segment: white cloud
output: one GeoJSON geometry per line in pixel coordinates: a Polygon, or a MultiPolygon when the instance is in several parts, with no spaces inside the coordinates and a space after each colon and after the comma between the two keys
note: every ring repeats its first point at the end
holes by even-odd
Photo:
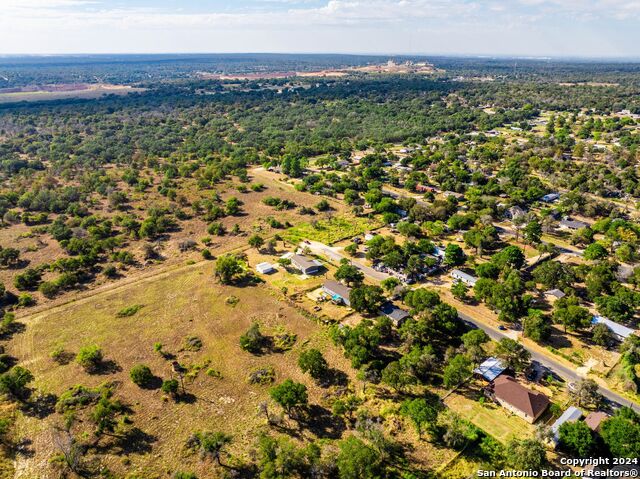
{"type": "MultiPolygon", "coordinates": [[[[598,54],[594,47],[602,46],[615,54],[616,41],[606,39],[601,30],[640,18],[640,0],[328,0],[319,5],[315,0],[261,0],[251,9],[238,0],[234,4],[237,10],[196,13],[189,10],[187,0],[180,9],[107,6],[107,0],[0,0],[0,52],[103,51],[302,51],[349,51],[499,53],[523,53],[566,54],[579,52],[598,54]],[[561,31],[557,25],[565,22],[561,31]]],[[[638,34],[624,44],[625,52],[638,50],[638,34]]]]}

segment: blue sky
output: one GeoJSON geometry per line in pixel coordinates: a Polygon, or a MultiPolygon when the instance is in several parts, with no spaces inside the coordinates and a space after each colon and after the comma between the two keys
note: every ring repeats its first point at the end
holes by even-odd
{"type": "Polygon", "coordinates": [[[631,57],[640,58],[640,0],[234,0],[0,0],[0,54],[23,53],[153,53],[176,52],[306,52],[493,55],[536,56],[631,57]]]}

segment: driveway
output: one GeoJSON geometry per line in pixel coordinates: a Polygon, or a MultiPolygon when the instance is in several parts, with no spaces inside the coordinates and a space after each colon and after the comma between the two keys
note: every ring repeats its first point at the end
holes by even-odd
{"type": "Polygon", "coordinates": [[[377,281],[381,281],[390,277],[390,275],[383,272],[380,272],[368,266],[363,264],[341,252],[341,248],[328,246],[328,245],[315,241],[308,241],[303,245],[310,249],[312,253],[324,256],[334,261],[339,262],[343,259],[347,260],[369,278],[377,281]]]}

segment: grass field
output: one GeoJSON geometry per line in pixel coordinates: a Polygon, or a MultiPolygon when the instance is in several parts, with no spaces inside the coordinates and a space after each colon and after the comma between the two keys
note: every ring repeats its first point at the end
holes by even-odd
{"type": "Polygon", "coordinates": [[[481,429],[488,432],[501,442],[506,443],[510,439],[514,437],[521,438],[530,437],[533,433],[534,427],[522,419],[510,413],[506,410],[488,401],[484,404],[460,394],[453,394],[447,398],[445,402],[447,406],[481,429]]]}
{"type": "MultiPolygon", "coordinates": [[[[257,405],[268,398],[268,387],[248,384],[247,375],[256,368],[271,366],[275,369],[277,382],[289,378],[308,384],[310,404],[319,404],[322,412],[325,390],[317,386],[298,369],[297,360],[301,348],[311,346],[321,349],[331,366],[350,373],[342,354],[331,346],[322,328],[279,300],[279,294],[266,286],[238,288],[213,284],[211,263],[203,263],[121,289],[103,293],[23,319],[26,330],[8,343],[8,352],[22,359],[22,364],[32,370],[36,378],[35,387],[57,396],[78,383],[92,388],[107,381],[116,383],[116,396],[130,407],[133,424],[144,432],[152,451],[125,451],[116,456],[110,450],[103,456],[106,465],[120,477],[124,473],[136,473],[146,478],[166,477],[177,463],[203,477],[212,477],[212,465],[203,463],[196,455],[185,455],[184,442],[192,432],[199,430],[222,430],[235,436],[230,451],[242,458],[251,450],[259,430],[265,427],[264,419],[257,415],[257,405]],[[129,380],[130,367],[142,363],[148,365],[156,376],[166,379],[173,375],[170,363],[153,350],[155,342],[162,342],[164,350],[174,354],[179,362],[192,370],[203,369],[186,383],[187,391],[193,395],[193,403],[168,401],[158,389],[140,389],[129,380]],[[255,356],[241,350],[237,340],[253,321],[259,321],[265,334],[273,335],[287,331],[298,335],[293,349],[284,353],[267,353],[255,356]],[[89,375],[74,362],[64,365],[57,364],[48,356],[56,347],[74,355],[82,346],[96,344],[102,348],[108,368],[98,374],[89,375]],[[203,343],[200,351],[185,350],[185,339],[196,335],[203,343]],[[139,311],[128,317],[117,317],[118,312],[133,305],[143,305],[139,311]],[[208,368],[221,372],[221,379],[207,375],[208,368]],[[236,297],[235,306],[226,300],[236,297]]],[[[16,478],[57,477],[50,469],[48,461],[55,449],[53,438],[56,434],[53,427],[62,423],[62,417],[55,412],[42,421],[21,413],[17,419],[17,435],[32,438],[33,456],[18,456],[16,478]]],[[[86,419],[72,429],[76,435],[91,437],[92,426],[86,419]]],[[[301,432],[306,437],[327,436],[310,427],[301,432]]]]}
{"type": "Polygon", "coordinates": [[[146,91],[144,88],[134,88],[122,85],[118,85],[96,84],[97,85],[89,85],[85,88],[73,90],[62,91],[53,91],[41,90],[35,91],[13,92],[0,93],[0,104],[7,103],[45,101],[77,98],[80,99],[95,99],[109,94],[116,95],[125,95],[130,93],[146,91]]]}
{"type": "Polygon", "coordinates": [[[301,223],[287,230],[283,236],[291,242],[297,243],[305,239],[314,240],[330,245],[344,239],[360,235],[369,230],[377,228],[381,225],[377,222],[364,218],[357,218],[345,216],[337,216],[329,219],[319,220],[313,223],[301,223]]]}

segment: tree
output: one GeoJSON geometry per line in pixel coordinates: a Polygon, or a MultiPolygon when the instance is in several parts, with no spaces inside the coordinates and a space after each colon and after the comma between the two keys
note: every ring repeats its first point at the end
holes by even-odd
{"type": "Polygon", "coordinates": [[[602,323],[597,323],[592,330],[592,339],[594,343],[604,347],[609,346],[613,342],[614,338],[613,334],[609,327],[602,323]]]}
{"type": "Polygon", "coordinates": [[[559,427],[559,446],[568,453],[576,455],[576,457],[588,457],[588,454],[591,452],[595,445],[595,441],[590,428],[582,421],[575,421],[571,422],[566,422],[559,427]]]}
{"type": "Polygon", "coordinates": [[[254,354],[260,352],[264,344],[265,339],[260,330],[260,326],[257,322],[253,322],[245,334],[240,337],[240,347],[244,350],[254,354]]]}
{"type": "Polygon", "coordinates": [[[471,376],[472,368],[471,360],[462,354],[456,354],[444,368],[443,379],[445,387],[452,388],[457,386],[471,376]]]}
{"type": "Polygon", "coordinates": [[[179,384],[178,380],[174,379],[164,380],[161,387],[161,391],[166,394],[168,394],[172,397],[174,398],[178,395],[179,384]]]}
{"type": "Polygon", "coordinates": [[[524,320],[524,335],[534,341],[539,343],[544,341],[550,337],[551,333],[551,322],[548,316],[545,315],[541,310],[535,309],[530,309],[527,316],[524,320]]]}
{"type": "Polygon", "coordinates": [[[635,458],[640,457],[640,415],[630,408],[625,406],[617,410],[614,415],[603,422],[600,428],[600,434],[605,444],[608,448],[613,457],[620,457],[635,458]]]}
{"type": "Polygon", "coordinates": [[[458,266],[464,264],[466,257],[464,252],[461,247],[453,243],[449,243],[445,249],[445,253],[444,262],[447,266],[458,266]]]}
{"type": "Polygon", "coordinates": [[[547,462],[546,454],[544,446],[540,441],[533,439],[526,439],[520,440],[515,438],[510,440],[506,447],[505,457],[508,466],[516,470],[531,470],[540,471],[547,462]]]}
{"type": "Polygon", "coordinates": [[[154,377],[149,367],[143,364],[140,364],[133,367],[130,371],[130,377],[133,383],[141,387],[145,387],[149,385],[152,381],[154,377]]]}
{"type": "Polygon", "coordinates": [[[308,349],[301,353],[298,360],[298,364],[301,370],[306,373],[308,372],[311,376],[313,378],[317,380],[323,377],[326,373],[328,369],[327,363],[321,352],[316,349],[308,349]]]}
{"type": "Polygon", "coordinates": [[[98,369],[103,359],[103,354],[101,349],[96,345],[89,345],[81,348],[76,356],[76,362],[85,369],[89,373],[93,372],[98,369]]]}
{"type": "Polygon", "coordinates": [[[482,345],[489,341],[488,335],[481,329],[473,329],[462,335],[461,339],[462,339],[465,349],[470,358],[475,361],[479,360],[486,354],[482,345]]]}
{"type": "Polygon", "coordinates": [[[407,386],[415,382],[415,377],[405,368],[401,362],[397,361],[391,361],[382,371],[382,382],[392,387],[396,391],[401,391],[407,386]]]}
{"type": "Polygon", "coordinates": [[[352,308],[358,312],[373,315],[378,312],[384,300],[383,291],[379,286],[365,285],[364,285],[351,289],[349,300],[352,308]]]}
{"type": "Polygon", "coordinates": [[[464,302],[467,298],[469,287],[463,282],[458,280],[451,286],[451,291],[454,297],[464,302]]]}
{"type": "Polygon", "coordinates": [[[19,366],[15,366],[10,370],[1,375],[0,376],[0,394],[4,394],[17,401],[23,401],[28,392],[27,385],[34,380],[33,374],[26,368],[19,366]]]}
{"type": "Polygon", "coordinates": [[[534,280],[547,288],[558,288],[564,290],[571,287],[575,280],[575,275],[570,265],[556,261],[544,261],[543,263],[536,267],[533,271],[534,280]]]}
{"type": "Polygon", "coordinates": [[[360,285],[364,279],[364,274],[355,266],[348,263],[345,259],[337,269],[334,276],[336,280],[344,282],[349,285],[360,285]]]}
{"type": "Polygon", "coordinates": [[[215,274],[222,284],[231,284],[243,270],[240,262],[236,256],[230,254],[219,256],[216,262],[216,269],[215,274]]]}
{"type": "Polygon", "coordinates": [[[91,418],[96,426],[96,435],[99,436],[103,434],[112,435],[118,425],[117,418],[124,410],[124,406],[119,402],[121,401],[111,399],[110,394],[103,394],[91,412],[91,418]]]}
{"type": "Polygon", "coordinates": [[[582,379],[571,389],[569,390],[569,394],[576,403],[578,407],[583,406],[597,406],[600,404],[602,397],[598,390],[599,388],[597,383],[592,379],[582,379]]]}
{"type": "Polygon", "coordinates": [[[503,271],[508,268],[518,270],[522,268],[525,263],[525,256],[522,250],[518,246],[509,245],[491,258],[491,262],[496,265],[499,269],[503,271]]]}
{"type": "Polygon", "coordinates": [[[379,478],[383,477],[383,467],[380,453],[355,436],[349,436],[348,438],[341,441],[339,445],[340,451],[336,459],[336,465],[338,469],[340,479],[348,479],[379,478]]]}
{"type": "Polygon", "coordinates": [[[272,388],[269,392],[271,398],[282,407],[290,415],[294,409],[307,405],[308,400],[307,389],[304,384],[294,382],[290,379],[287,379],[280,384],[272,388]]]}
{"type": "Polygon", "coordinates": [[[200,452],[201,456],[215,459],[219,466],[224,466],[221,460],[221,456],[226,446],[231,443],[232,437],[222,432],[196,432],[194,435],[196,445],[200,452]]]}
{"type": "Polygon", "coordinates": [[[553,318],[555,322],[564,325],[565,331],[568,329],[574,331],[587,328],[591,325],[592,315],[587,309],[577,305],[577,298],[573,297],[566,297],[555,302],[554,307],[553,318]]]}
{"type": "Polygon", "coordinates": [[[496,356],[503,360],[504,363],[507,367],[512,369],[517,372],[523,370],[528,366],[531,356],[531,355],[521,344],[514,340],[509,338],[503,338],[498,344],[495,351],[496,356]]]}
{"type": "Polygon", "coordinates": [[[397,287],[401,285],[401,284],[400,280],[395,277],[391,276],[383,280],[381,283],[382,288],[388,293],[390,293],[394,291],[397,287]]]}
{"type": "Polygon", "coordinates": [[[257,250],[261,250],[260,249],[264,244],[264,240],[261,235],[255,234],[254,235],[250,237],[248,241],[248,245],[257,250]]]}
{"type": "Polygon", "coordinates": [[[542,235],[542,227],[540,223],[537,219],[532,219],[525,227],[523,231],[523,236],[526,242],[532,245],[540,243],[542,235]]]}
{"type": "Polygon", "coordinates": [[[590,260],[599,260],[604,258],[608,256],[608,252],[606,248],[599,242],[595,242],[587,246],[584,251],[583,255],[585,259],[590,260]]]}
{"type": "Polygon", "coordinates": [[[409,291],[404,298],[404,302],[416,313],[431,309],[441,303],[438,293],[432,290],[424,288],[421,288],[409,291]]]}
{"type": "Polygon", "coordinates": [[[417,398],[413,399],[407,399],[401,404],[400,413],[412,421],[418,435],[420,439],[424,431],[431,428],[434,425],[437,418],[437,408],[422,398],[417,398]]]}

